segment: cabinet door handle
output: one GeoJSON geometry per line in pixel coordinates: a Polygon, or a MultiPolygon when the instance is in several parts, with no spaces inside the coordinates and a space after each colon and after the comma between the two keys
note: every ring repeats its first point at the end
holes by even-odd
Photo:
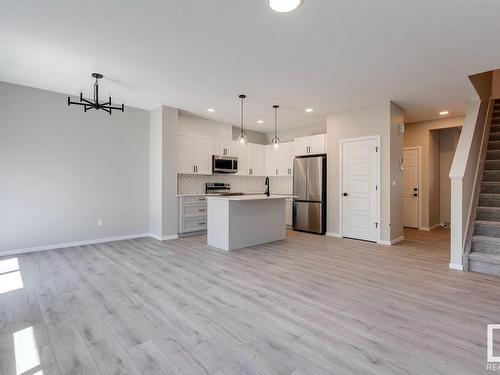
{"type": "Polygon", "coordinates": [[[276,174],[277,176],[278,174],[278,170],[277,168],[275,172],[276,174]]]}
{"type": "Polygon", "coordinates": [[[252,170],[250,167],[249,171],[249,175],[252,175],[252,170]]]}
{"type": "Polygon", "coordinates": [[[205,198],[199,198],[198,201],[205,201],[205,198]]]}
{"type": "Polygon", "coordinates": [[[201,212],[205,212],[207,210],[205,209],[200,209],[197,211],[201,212]]]}
{"type": "Polygon", "coordinates": [[[204,225],[207,223],[203,222],[199,222],[198,225],[204,225]]]}
{"type": "Polygon", "coordinates": [[[196,172],[196,166],[193,165],[193,172],[196,172]]]}

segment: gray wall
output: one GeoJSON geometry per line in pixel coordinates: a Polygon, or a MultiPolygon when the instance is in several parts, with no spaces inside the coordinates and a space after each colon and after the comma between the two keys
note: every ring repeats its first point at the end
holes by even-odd
{"type": "Polygon", "coordinates": [[[62,94],[0,82],[0,254],[5,251],[71,242],[147,233],[149,197],[148,185],[149,141],[148,111],[126,107],[125,113],[117,112],[110,116],[103,111],[83,113],[82,108],[66,105],[66,96],[62,94]],[[104,218],[104,227],[97,227],[98,218],[104,218]]]}
{"type": "Polygon", "coordinates": [[[439,151],[440,169],[440,181],[439,185],[440,193],[440,223],[451,223],[451,181],[449,174],[460,135],[461,129],[462,128],[457,127],[453,128],[443,129],[439,131],[440,141],[439,151]]]}
{"type": "MultiPolygon", "coordinates": [[[[381,241],[391,241],[391,157],[390,144],[391,140],[390,115],[390,103],[378,106],[339,112],[328,116],[327,121],[328,180],[328,215],[327,220],[328,232],[338,234],[340,230],[339,215],[340,210],[339,199],[340,194],[339,187],[340,170],[339,161],[340,140],[361,137],[379,135],[381,142],[381,175],[380,179],[381,189],[380,214],[381,223],[380,237],[381,241]]],[[[402,222],[402,218],[398,221],[402,222]]]]}
{"type": "MultiPolygon", "coordinates": [[[[308,126],[281,130],[278,127],[278,136],[281,142],[285,142],[292,141],[296,138],[321,134],[325,134],[327,132],[327,128],[326,123],[322,124],[312,125],[308,126]]],[[[265,144],[271,144],[271,142],[274,137],[274,131],[265,134],[265,144]]]]}

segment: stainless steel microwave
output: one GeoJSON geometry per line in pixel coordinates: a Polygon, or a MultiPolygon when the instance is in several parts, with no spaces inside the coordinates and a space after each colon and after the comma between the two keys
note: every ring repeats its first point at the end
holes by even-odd
{"type": "Polygon", "coordinates": [[[232,157],[224,156],[212,155],[212,169],[213,173],[236,173],[238,170],[238,161],[236,157],[232,157]]]}

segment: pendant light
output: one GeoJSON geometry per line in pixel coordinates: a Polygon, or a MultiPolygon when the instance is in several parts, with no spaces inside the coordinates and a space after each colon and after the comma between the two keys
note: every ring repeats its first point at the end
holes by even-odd
{"type": "Polygon", "coordinates": [[[272,139],[272,143],[275,149],[279,147],[279,143],[280,141],[277,135],[277,111],[279,107],[279,105],[273,105],[274,111],[274,138],[272,139]]]}
{"type": "Polygon", "coordinates": [[[82,91],[80,94],[79,102],[71,101],[71,99],[68,95],[67,102],[68,106],[71,105],[78,105],[83,106],[84,112],[91,109],[99,110],[103,110],[111,115],[113,110],[118,110],[124,112],[124,105],[118,106],[112,104],[111,96],[109,96],[109,100],[106,102],[100,102],[99,97],[99,79],[103,79],[103,75],[99,73],[92,73],[92,77],[96,80],[93,87],[93,101],[88,100],[84,98],[82,91]]]}
{"type": "Polygon", "coordinates": [[[245,130],[244,129],[244,100],[247,96],[242,94],[243,95],[238,95],[241,100],[241,125],[239,133],[237,137],[237,142],[243,144],[247,144],[247,134],[245,130]]]}

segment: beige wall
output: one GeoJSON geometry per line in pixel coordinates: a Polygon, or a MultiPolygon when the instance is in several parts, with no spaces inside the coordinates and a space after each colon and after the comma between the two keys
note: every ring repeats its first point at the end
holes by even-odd
{"type": "Polygon", "coordinates": [[[422,218],[421,229],[428,229],[440,223],[439,192],[439,133],[432,132],[440,129],[463,126],[464,120],[464,116],[457,116],[440,119],[407,124],[404,137],[404,147],[409,147],[420,146],[422,151],[421,159],[422,163],[422,181],[420,181],[420,196],[422,200],[422,209],[421,216],[422,218]]]}
{"type": "Polygon", "coordinates": [[[391,180],[390,204],[391,220],[390,218],[391,236],[391,241],[400,238],[404,235],[403,230],[403,172],[401,169],[401,164],[403,152],[403,135],[399,133],[399,125],[404,123],[404,110],[397,105],[391,102],[390,107],[390,153],[391,173],[390,182],[391,180]]]}
{"type": "Polygon", "coordinates": [[[381,178],[380,182],[381,194],[380,208],[381,228],[380,237],[381,241],[389,241],[398,238],[402,232],[402,210],[400,201],[402,201],[402,174],[399,168],[399,160],[402,154],[402,141],[397,134],[397,122],[402,120],[402,109],[395,105],[388,104],[340,112],[328,116],[327,121],[328,182],[328,232],[336,234],[340,233],[339,212],[339,198],[340,194],[339,185],[340,168],[339,163],[339,141],[343,139],[379,135],[381,140],[381,178]],[[397,197],[394,211],[391,215],[391,194],[397,197]],[[391,187],[391,177],[394,177],[395,185],[391,187]]]}
{"type": "Polygon", "coordinates": [[[447,223],[451,222],[451,180],[449,177],[450,170],[460,134],[460,128],[447,128],[439,131],[439,158],[440,162],[439,166],[440,172],[440,179],[439,183],[440,191],[439,197],[440,205],[440,223],[447,223]]]}

